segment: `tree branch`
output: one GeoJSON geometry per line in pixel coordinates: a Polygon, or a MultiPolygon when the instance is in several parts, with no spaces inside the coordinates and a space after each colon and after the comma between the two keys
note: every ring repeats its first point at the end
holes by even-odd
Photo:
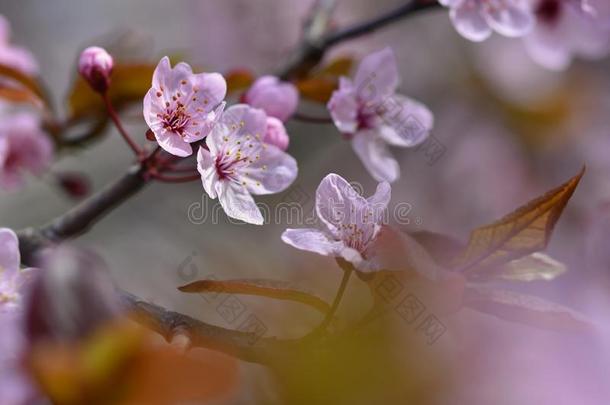
{"type": "MultiPolygon", "coordinates": [[[[212,348],[235,356],[246,361],[268,364],[274,359],[286,358],[303,344],[305,340],[282,340],[274,338],[259,338],[251,333],[231,330],[208,324],[190,317],[147,302],[127,292],[120,292],[124,304],[136,317],[169,340],[177,334],[185,334],[191,341],[193,346],[212,348]]],[[[115,208],[137,193],[149,182],[150,178],[145,174],[147,161],[132,167],[120,178],[72,209],[41,228],[28,228],[18,233],[23,264],[32,264],[38,251],[43,247],[75,237],[85,232],[115,208]]],[[[326,35],[336,0],[319,0],[314,8],[312,16],[307,22],[302,43],[294,52],[287,62],[276,71],[276,75],[288,79],[303,76],[318,64],[328,49],[339,43],[373,31],[414,13],[437,6],[436,1],[426,3],[414,1],[369,21],[326,35]]]]}

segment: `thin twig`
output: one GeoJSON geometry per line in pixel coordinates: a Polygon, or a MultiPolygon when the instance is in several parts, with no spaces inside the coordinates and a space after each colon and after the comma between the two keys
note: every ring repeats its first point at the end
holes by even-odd
{"type": "Polygon", "coordinates": [[[338,289],[331,307],[318,329],[323,331],[327,329],[328,326],[331,322],[334,317],[336,312],[343,297],[351,276],[354,269],[352,265],[346,262],[342,261],[338,261],[344,272],[340,285],[338,289]]]}
{"type": "Polygon", "coordinates": [[[143,153],[141,149],[128,133],[123,126],[117,113],[113,106],[109,96],[106,91],[102,96],[109,116],[115,125],[119,132],[135,154],[139,157],[141,157],[143,153]]]}

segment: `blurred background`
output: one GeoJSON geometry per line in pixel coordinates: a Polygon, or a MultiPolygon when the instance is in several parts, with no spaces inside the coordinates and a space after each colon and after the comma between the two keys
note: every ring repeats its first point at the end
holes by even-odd
{"type": "MultiPolygon", "coordinates": [[[[426,103],[435,114],[434,136],[444,150],[441,157],[432,159],[420,150],[395,150],[403,175],[393,186],[392,204],[409,203],[407,229],[439,231],[465,240],[471,228],[490,222],[575,175],[585,163],[588,171],[560,221],[549,248],[550,255],[568,265],[569,271],[554,282],[535,282],[519,288],[573,308],[602,321],[610,314],[610,157],[610,81],[608,61],[576,62],[565,72],[550,72],[536,65],[528,58],[520,41],[496,37],[481,44],[470,43],[455,33],[445,9],[437,9],[391,25],[383,30],[333,49],[326,57],[349,56],[359,59],[371,51],[390,45],[397,54],[402,79],[401,92],[426,103]]],[[[121,58],[155,63],[165,54],[176,55],[205,70],[223,72],[242,67],[264,75],[283,63],[300,37],[302,23],[313,2],[302,0],[181,0],[89,0],[81,3],[68,0],[0,0],[0,11],[11,23],[15,42],[32,50],[39,62],[41,75],[61,109],[76,72],[76,57],[85,46],[119,43],[125,48],[121,58]]],[[[331,300],[341,275],[333,262],[289,247],[280,240],[287,218],[271,218],[266,227],[232,224],[221,214],[217,223],[189,218],[189,210],[211,206],[198,182],[185,185],[153,184],[116,210],[75,243],[95,249],[107,262],[119,286],[156,303],[226,327],[237,327],[220,317],[213,304],[199,296],[181,294],[175,287],[202,278],[270,278],[292,281],[331,300]]],[[[387,356],[400,363],[399,373],[388,369],[365,371],[421,383],[421,403],[518,404],[605,404],[610,398],[605,379],[610,371],[610,348],[606,335],[589,340],[512,324],[465,310],[450,320],[444,338],[421,354],[408,345],[409,339],[392,338],[399,356],[387,356]],[[435,361],[413,362],[411,355],[435,361]]],[[[289,122],[290,151],[301,167],[295,185],[285,193],[260,199],[272,207],[281,202],[300,202],[308,215],[313,208],[315,190],[322,177],[333,171],[364,186],[365,195],[373,193],[375,184],[334,126],[289,122]]],[[[45,223],[75,204],[44,179],[28,181],[26,188],[16,193],[0,193],[0,225],[16,229],[45,223]]],[[[79,152],[62,155],[52,170],[83,172],[97,190],[123,173],[131,164],[131,155],[118,134],[111,129],[108,137],[79,152]]],[[[264,320],[269,336],[298,337],[317,325],[319,315],[297,305],[254,298],[240,298],[249,312],[264,320]]],[[[243,382],[231,403],[283,403],[275,381],[263,367],[243,364],[243,382]]],[[[333,24],[339,27],[374,16],[403,2],[395,0],[340,0],[333,24]]],[[[340,312],[345,319],[355,319],[369,307],[364,288],[355,280],[340,312]]],[[[129,129],[144,141],[145,125],[137,105],[128,115],[129,129]]],[[[326,116],[325,108],[312,104],[301,107],[311,115],[326,116]]],[[[399,397],[388,397],[388,403],[401,403],[399,397]]],[[[351,403],[370,403],[365,396],[351,403]]]]}

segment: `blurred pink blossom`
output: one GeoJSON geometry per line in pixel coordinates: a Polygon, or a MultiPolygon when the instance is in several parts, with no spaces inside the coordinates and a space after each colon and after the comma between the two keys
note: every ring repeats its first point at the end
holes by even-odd
{"type": "Polygon", "coordinates": [[[243,101],[253,107],[262,109],[270,116],[285,122],[296,112],[299,101],[299,93],[296,87],[292,83],[280,81],[276,76],[263,76],[255,81],[255,82],[244,96],[243,101]]]}
{"type": "Polygon", "coordinates": [[[457,31],[464,37],[472,41],[482,41],[490,37],[493,31],[508,37],[521,37],[531,30],[534,24],[534,18],[525,0],[438,0],[443,5],[450,8],[450,17],[457,31]]]}
{"type": "Polygon", "coordinates": [[[21,323],[22,315],[22,293],[26,282],[36,270],[32,269],[20,270],[20,256],[18,238],[12,230],[5,228],[0,228],[0,322],[2,333],[0,333],[0,403],[10,405],[25,404],[32,400],[33,390],[24,373],[20,371],[19,358],[25,344],[21,323]]]}
{"type": "Polygon", "coordinates": [[[39,68],[38,63],[30,51],[24,48],[14,45],[10,43],[11,32],[10,25],[6,18],[0,14],[0,64],[8,66],[29,75],[37,75],[39,72],[39,68]]]}
{"type": "Polygon", "coordinates": [[[252,196],[278,193],[286,189],[295,180],[298,171],[296,162],[292,157],[273,145],[264,143],[262,139],[267,125],[267,117],[263,110],[253,108],[244,104],[233,106],[223,113],[219,121],[205,141],[209,150],[201,147],[198,154],[198,167],[206,193],[213,199],[218,198],[223,208],[228,216],[252,224],[262,224],[264,219],[252,196]]]}
{"type": "Polygon", "coordinates": [[[593,8],[582,0],[534,0],[533,5],[537,22],[533,31],[524,38],[526,48],[531,57],[539,64],[549,69],[556,70],[562,70],[568,67],[573,57],[581,57],[589,59],[596,59],[607,55],[610,50],[610,28],[601,16],[597,16],[593,8]]]}
{"type": "Polygon", "coordinates": [[[316,192],[316,210],[318,218],[324,223],[326,230],[322,231],[317,229],[287,229],[282,236],[282,240],[293,247],[327,256],[340,257],[352,263],[359,271],[372,271],[376,269],[372,261],[367,260],[367,251],[371,246],[381,228],[383,216],[391,197],[391,188],[387,182],[380,183],[374,195],[367,199],[361,196],[347,181],[337,174],[329,174],[321,182],[316,192]]]}
{"type": "Polygon", "coordinates": [[[185,63],[180,63],[172,68],[168,57],[163,57],[157,66],[153,74],[152,87],[145,96],[143,105],[145,120],[155,136],[160,146],[169,153],[183,158],[193,153],[191,143],[201,140],[209,134],[224,108],[224,100],[227,90],[226,80],[219,73],[209,73],[193,74],[191,67],[185,63]]]}
{"type": "Polygon", "coordinates": [[[433,124],[433,116],[426,106],[414,100],[396,93],[399,83],[399,78],[395,56],[389,47],[365,57],[359,67],[353,82],[349,78],[341,77],[339,89],[334,92],[327,106],[338,129],[351,139],[353,149],[375,180],[393,182],[400,177],[400,169],[398,163],[391,155],[387,145],[402,147],[413,147],[423,142],[428,136],[433,124]]]}
{"type": "Polygon", "coordinates": [[[288,148],[290,140],[289,136],[283,123],[278,119],[274,117],[267,117],[266,128],[264,137],[263,142],[273,145],[284,151],[288,148]]]}
{"type": "Polygon", "coordinates": [[[15,189],[21,186],[23,182],[23,172],[28,171],[35,175],[40,175],[50,166],[53,156],[53,144],[46,134],[40,128],[40,121],[34,114],[24,112],[13,115],[0,117],[0,187],[7,189],[15,189]]]}

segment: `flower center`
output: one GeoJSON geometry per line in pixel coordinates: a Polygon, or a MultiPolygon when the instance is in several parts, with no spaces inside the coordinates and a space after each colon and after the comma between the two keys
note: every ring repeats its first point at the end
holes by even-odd
{"type": "Polygon", "coordinates": [[[355,224],[341,224],[341,233],[343,242],[349,247],[352,248],[361,253],[365,250],[366,246],[364,239],[364,232],[355,224]]]}
{"type": "Polygon", "coordinates": [[[167,107],[166,112],[160,117],[162,122],[163,127],[168,131],[176,133],[183,137],[187,126],[191,122],[191,117],[188,113],[187,115],[184,105],[178,101],[177,107],[173,109],[167,107]]]}
{"type": "Polygon", "coordinates": [[[548,24],[552,24],[558,21],[562,11],[560,0],[542,0],[538,5],[535,11],[537,18],[542,21],[548,24]]]}

